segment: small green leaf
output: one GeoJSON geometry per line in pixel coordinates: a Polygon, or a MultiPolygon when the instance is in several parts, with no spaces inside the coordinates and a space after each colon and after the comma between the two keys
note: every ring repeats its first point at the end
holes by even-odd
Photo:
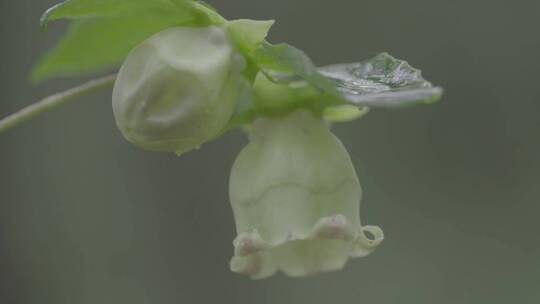
{"type": "Polygon", "coordinates": [[[207,6],[193,0],[68,0],[53,7],[46,12],[42,18],[42,24],[46,25],[48,21],[63,18],[73,19],[66,33],[57,46],[44,56],[34,69],[31,76],[33,81],[41,81],[52,76],[70,76],[79,74],[99,71],[115,67],[122,61],[132,48],[153,34],[170,27],[187,25],[196,26],[218,23],[222,20],[220,16],[207,6]]]}
{"type": "Polygon", "coordinates": [[[410,66],[407,62],[395,58],[386,53],[381,53],[373,58],[359,63],[332,65],[318,69],[321,73],[336,83],[336,88],[347,102],[357,105],[375,107],[398,107],[411,105],[419,103],[429,103],[437,101],[442,96],[442,89],[438,87],[433,87],[431,83],[422,78],[421,71],[410,66]]]}

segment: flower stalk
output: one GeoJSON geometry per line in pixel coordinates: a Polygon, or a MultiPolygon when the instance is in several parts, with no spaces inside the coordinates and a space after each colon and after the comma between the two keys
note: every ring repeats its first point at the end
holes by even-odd
{"type": "Polygon", "coordinates": [[[62,92],[57,93],[47,97],[0,120],[0,134],[20,124],[21,124],[38,115],[53,109],[59,107],[72,100],[83,95],[96,91],[100,89],[113,86],[116,78],[116,74],[113,74],[92,80],[75,87],[62,92]]]}

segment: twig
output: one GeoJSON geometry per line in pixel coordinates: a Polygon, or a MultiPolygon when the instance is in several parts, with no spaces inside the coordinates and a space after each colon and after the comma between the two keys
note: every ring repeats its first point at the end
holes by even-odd
{"type": "Polygon", "coordinates": [[[113,85],[116,78],[116,74],[106,76],[92,80],[91,80],[78,86],[59,93],[54,94],[43,99],[8,116],[0,121],[0,134],[34,117],[35,116],[60,106],[75,98],[100,89],[113,85]]]}

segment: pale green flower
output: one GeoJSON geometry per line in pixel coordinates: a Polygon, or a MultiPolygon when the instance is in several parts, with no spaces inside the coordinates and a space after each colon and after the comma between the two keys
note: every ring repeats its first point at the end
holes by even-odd
{"type": "Polygon", "coordinates": [[[235,254],[231,261],[231,269],[235,272],[258,278],[265,278],[280,270],[290,276],[299,277],[314,273],[342,269],[349,257],[363,257],[372,252],[383,240],[382,230],[376,226],[361,226],[359,212],[361,188],[352,163],[344,146],[330,131],[327,123],[307,112],[296,112],[286,117],[276,118],[262,118],[256,121],[250,131],[250,142],[240,153],[232,169],[230,184],[230,198],[234,213],[238,237],[234,240],[235,254]]]}
{"type": "Polygon", "coordinates": [[[245,60],[236,50],[223,28],[214,26],[200,28],[190,27],[174,27],[158,33],[143,42],[131,51],[121,68],[113,91],[113,109],[117,124],[125,137],[137,146],[147,149],[180,153],[188,151],[215,137],[222,130],[229,120],[234,110],[239,92],[244,83],[241,73],[245,66],[245,60]]]}

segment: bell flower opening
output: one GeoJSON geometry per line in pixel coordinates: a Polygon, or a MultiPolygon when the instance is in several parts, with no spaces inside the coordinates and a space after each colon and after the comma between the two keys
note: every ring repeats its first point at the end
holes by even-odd
{"type": "Polygon", "coordinates": [[[232,168],[230,183],[230,197],[238,235],[234,241],[234,256],[231,261],[231,270],[257,279],[269,277],[279,270],[290,276],[299,277],[320,272],[340,270],[350,257],[363,257],[372,252],[383,241],[383,232],[378,226],[362,226],[359,217],[361,193],[360,184],[350,158],[344,146],[330,131],[328,123],[308,112],[299,111],[284,117],[258,119],[250,129],[249,144],[241,151],[232,168]]]}

